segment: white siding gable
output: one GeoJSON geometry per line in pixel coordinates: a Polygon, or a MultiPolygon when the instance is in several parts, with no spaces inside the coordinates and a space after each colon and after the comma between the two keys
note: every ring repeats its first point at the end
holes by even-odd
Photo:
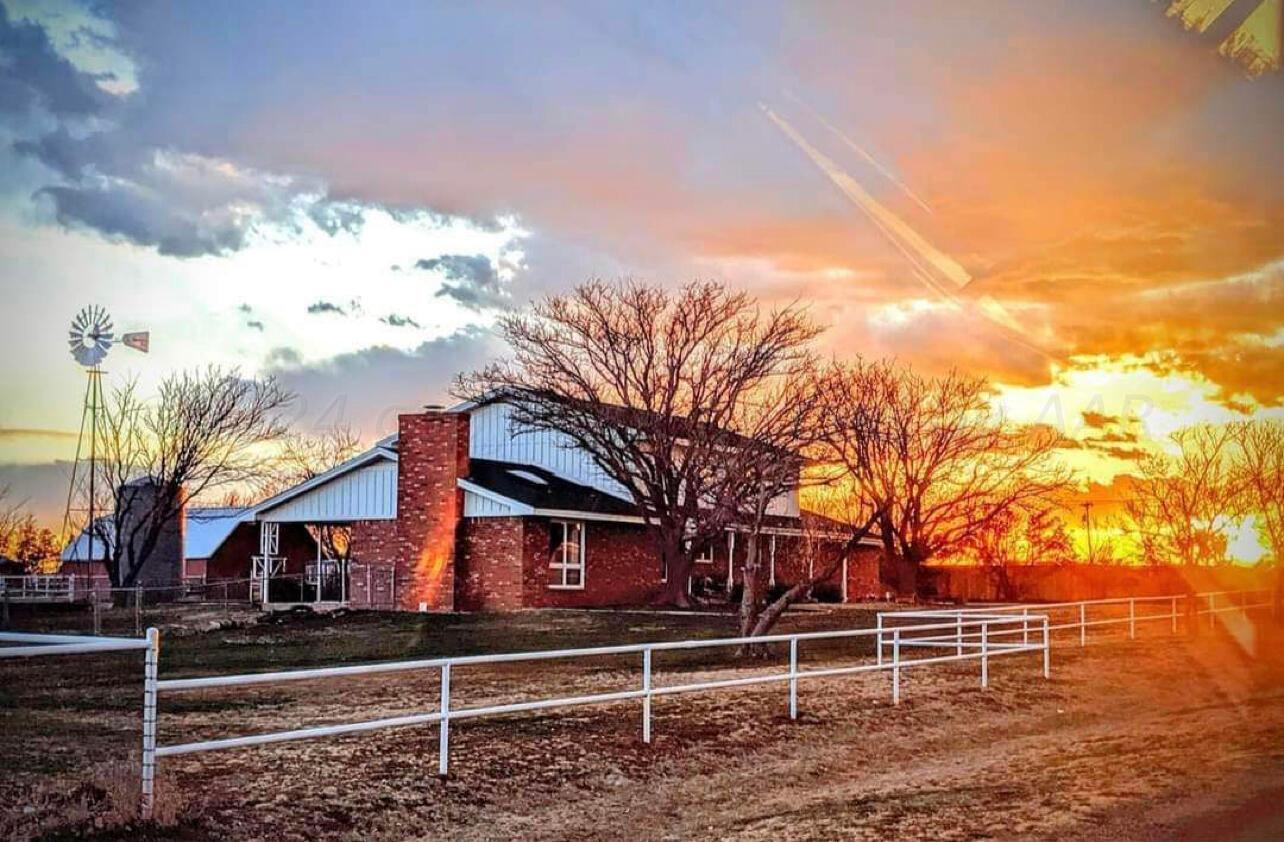
{"type": "Polygon", "coordinates": [[[258,515],[258,520],[280,522],[337,522],[363,520],[395,519],[397,512],[397,463],[389,460],[380,460],[340,475],[258,515]]]}
{"type": "Polygon", "coordinates": [[[506,517],[515,515],[511,506],[494,499],[469,491],[465,491],[464,498],[464,509],[463,513],[465,517],[506,517]]]}

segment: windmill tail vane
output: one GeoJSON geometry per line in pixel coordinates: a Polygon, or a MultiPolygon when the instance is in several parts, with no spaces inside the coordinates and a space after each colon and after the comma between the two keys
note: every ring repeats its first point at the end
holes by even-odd
{"type": "Polygon", "coordinates": [[[149,341],[150,333],[145,332],[132,332],[123,334],[121,338],[122,345],[129,347],[144,353],[149,352],[149,341]]]}

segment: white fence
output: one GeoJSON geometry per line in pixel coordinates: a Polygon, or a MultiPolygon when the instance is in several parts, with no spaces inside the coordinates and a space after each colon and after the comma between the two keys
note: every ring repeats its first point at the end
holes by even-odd
{"type": "MultiPolygon", "coordinates": [[[[448,775],[450,726],[454,720],[585,705],[640,701],[642,741],[652,742],[652,703],[656,697],[772,683],[787,683],[789,718],[797,719],[799,681],[878,671],[890,673],[892,702],[901,701],[901,673],[906,669],[978,660],[981,687],[988,687],[990,660],[995,657],[1040,652],[1043,677],[1050,677],[1050,654],[1055,630],[1077,629],[1084,644],[1090,627],[1127,624],[1132,638],[1138,623],[1168,621],[1176,632],[1179,606],[1187,597],[1176,595],[1036,605],[1016,605],[881,612],[875,628],[701,640],[687,640],[586,648],[414,660],[336,667],[158,680],[159,634],[151,628],[144,639],[131,639],[0,633],[0,641],[27,645],[0,649],[0,657],[87,653],[136,649],[145,650],[143,707],[142,810],[146,818],[152,809],[156,762],[164,757],[436,723],[439,727],[438,770],[442,776],[448,775]],[[156,744],[157,707],[160,694],[187,691],[423,670],[436,670],[441,680],[437,708],[386,718],[167,745],[156,744]],[[626,655],[640,656],[640,675],[635,689],[458,708],[451,703],[452,682],[460,669],[472,666],[626,655]],[[655,656],[669,651],[768,645],[788,644],[788,663],[785,669],[753,675],[682,683],[656,683],[655,656]],[[800,645],[809,641],[871,638],[877,651],[873,662],[801,669],[799,663],[800,645]],[[1112,608],[1121,611],[1127,605],[1127,616],[1099,616],[1112,608]],[[915,650],[933,650],[945,653],[910,658],[915,650]],[[1166,605],[1167,611],[1138,610],[1138,606],[1166,605]],[[1068,614],[1071,619],[1052,621],[1055,614],[1068,614]]],[[[1246,612],[1273,604],[1256,600],[1264,591],[1197,594],[1187,608],[1192,615],[1246,612]]]]}
{"type": "Polygon", "coordinates": [[[996,642],[966,652],[915,658],[902,651],[898,641],[914,639],[916,646],[930,645],[930,636],[954,630],[959,623],[922,623],[890,631],[892,655],[874,662],[804,669],[799,666],[800,645],[806,641],[873,638],[882,632],[870,628],[735,638],[673,641],[600,647],[443,658],[249,674],[158,680],[159,634],[150,628],[144,641],[43,635],[0,636],[0,642],[57,639],[59,644],[0,650],[0,656],[89,652],[131,648],[148,650],[144,679],[142,784],[144,817],[151,815],[156,763],[162,757],[372,731],[387,728],[437,723],[439,727],[439,775],[448,775],[450,725],[453,720],[584,705],[641,701],[641,739],[652,742],[652,701],[657,697],[771,683],[787,683],[789,718],[797,719],[799,681],[877,671],[890,672],[892,701],[900,704],[902,670],[952,662],[979,660],[982,687],[988,687],[990,658],[1041,651],[1043,677],[1049,676],[1047,619],[1033,614],[1026,617],[1001,616],[970,618],[961,622],[967,634],[978,628],[983,641],[990,639],[990,629],[1039,626],[1038,643],[996,642]],[[157,702],[161,693],[412,671],[437,670],[440,677],[440,698],[436,709],[394,717],[161,746],[156,741],[157,702]],[[635,689],[471,707],[453,707],[451,701],[452,683],[461,667],[625,655],[640,656],[640,677],[635,689]],[[788,645],[788,665],[780,671],[694,682],[657,684],[653,667],[658,653],[686,650],[783,644],[788,645]]]}
{"type": "Polygon", "coordinates": [[[153,803],[156,735],[156,685],[159,657],[159,632],[151,627],[143,638],[129,638],[25,633],[0,631],[0,644],[17,644],[8,646],[0,646],[0,658],[29,657],[52,655],[79,655],[126,651],[144,651],[141,795],[141,809],[144,816],[150,816],[153,803]]]}
{"type": "MultiPolygon", "coordinates": [[[[1087,645],[1089,629],[1127,625],[1130,640],[1136,638],[1138,625],[1149,623],[1166,623],[1174,634],[1182,621],[1191,622],[1202,616],[1207,617],[1210,628],[1214,626],[1218,615],[1235,612],[1245,614],[1250,610],[1269,609],[1274,615],[1275,605],[1272,590],[1220,591],[1186,595],[1146,596],[1025,605],[1020,604],[879,612],[877,619],[879,659],[891,643],[889,635],[897,622],[908,621],[914,623],[955,621],[956,627],[953,636],[937,637],[936,642],[953,642],[958,653],[975,644],[976,633],[965,634],[959,625],[966,619],[982,616],[1030,617],[1034,611],[1050,618],[1049,632],[1076,630],[1080,646],[1087,645]]],[[[1029,642],[1031,632],[1028,626],[1021,629],[1008,628],[995,633],[1001,636],[1021,634],[1024,642],[1029,642]]]]}
{"type": "Polygon", "coordinates": [[[77,585],[75,577],[66,575],[45,575],[33,574],[29,575],[0,577],[0,599],[16,602],[74,602],[77,598],[87,596],[86,592],[77,593],[77,585]]]}

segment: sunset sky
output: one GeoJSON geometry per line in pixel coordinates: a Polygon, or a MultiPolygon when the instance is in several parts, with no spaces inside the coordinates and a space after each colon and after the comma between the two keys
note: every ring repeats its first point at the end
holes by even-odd
{"type": "Polygon", "coordinates": [[[111,12],[71,1],[0,0],[0,482],[56,521],[75,444],[84,375],[66,352],[65,329],[80,306],[102,304],[123,330],[151,330],[151,354],[116,348],[107,361],[109,382],[132,373],[149,385],[171,370],[215,361],[278,376],[300,395],[295,424],[303,430],[350,422],[369,439],[393,429],[396,412],[443,400],[450,376],[504,352],[489,330],[497,313],[590,278],[630,275],[668,284],[713,277],[776,304],[800,300],[829,328],[823,343],[836,355],[894,356],[932,371],[955,365],[993,378],[1009,417],[1060,425],[1088,493],[1109,507],[1139,457],[1187,424],[1284,412],[1284,75],[1279,69],[1282,0],[816,3],[307,3],[135,3],[111,12]]]}

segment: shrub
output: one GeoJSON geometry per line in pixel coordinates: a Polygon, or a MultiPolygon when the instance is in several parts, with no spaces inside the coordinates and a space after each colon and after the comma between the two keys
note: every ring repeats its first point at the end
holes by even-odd
{"type": "Polygon", "coordinates": [[[829,582],[822,582],[813,586],[811,590],[812,599],[817,602],[833,604],[842,602],[842,591],[840,586],[829,582]]]}
{"type": "Polygon", "coordinates": [[[781,597],[790,589],[791,585],[785,583],[777,582],[776,584],[769,587],[766,592],[765,597],[765,601],[769,604],[773,603],[781,597]]]}

